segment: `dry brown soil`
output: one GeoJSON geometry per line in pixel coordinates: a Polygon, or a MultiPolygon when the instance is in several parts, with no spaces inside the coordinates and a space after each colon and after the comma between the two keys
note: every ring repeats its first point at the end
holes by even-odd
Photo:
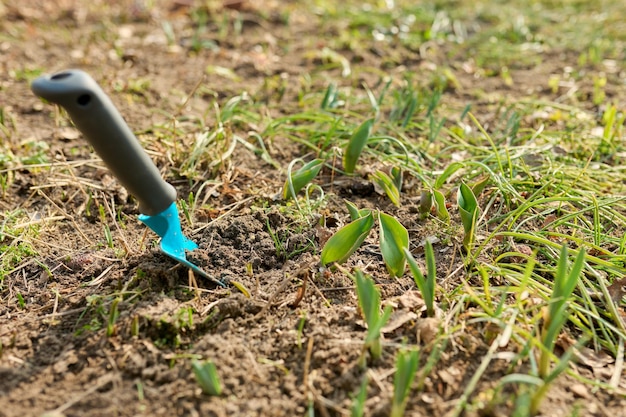
{"type": "MultiPolygon", "coordinates": [[[[217,168],[200,167],[193,180],[179,176],[176,169],[196,133],[215,123],[214,101],[222,107],[229,98],[246,92],[273,117],[298,112],[298,94],[307,73],[315,72],[320,64],[309,52],[321,49],[333,34],[318,33],[319,18],[300,2],[263,2],[238,8],[238,1],[212,11],[203,37],[214,42],[213,47],[192,52],[194,31],[188,1],[166,1],[149,8],[142,1],[4,2],[0,12],[0,104],[14,120],[12,135],[0,138],[16,158],[34,153],[33,143],[44,142],[46,159],[40,167],[7,162],[10,183],[0,202],[5,217],[19,208],[21,228],[36,227],[39,232],[26,238],[38,254],[25,257],[4,279],[0,304],[0,416],[122,416],[260,416],[349,415],[352,400],[366,373],[370,380],[365,415],[385,416],[390,410],[395,352],[404,343],[423,346],[421,369],[433,348],[444,349],[435,368],[417,376],[421,383],[410,397],[406,415],[441,416],[451,413],[492,342],[481,323],[468,323],[464,328],[444,329],[446,336],[434,340],[433,323],[423,318],[423,304],[410,277],[394,280],[387,276],[373,237],[346,265],[363,267],[379,283],[384,301],[395,306],[394,325],[386,329],[383,358],[365,370],[359,362],[365,329],[357,308],[353,283],[341,272],[319,271],[317,250],[330,233],[349,219],[341,199],[348,197],[360,206],[377,207],[394,214],[410,230],[413,243],[428,235],[428,222],[415,214],[419,193],[409,194],[400,210],[361,181],[353,180],[327,189],[326,228],[317,227],[316,218],[298,222],[277,198],[285,176],[243,146],[238,146],[230,159],[217,168]],[[63,115],[31,94],[28,83],[36,71],[52,72],[68,68],[82,68],[91,74],[110,95],[166,177],[184,198],[193,190],[204,203],[194,213],[193,225],[183,219],[184,231],[201,245],[191,258],[213,276],[242,283],[251,293],[249,298],[233,287],[219,289],[200,277],[194,277],[157,250],[155,237],[136,221],[137,207],[63,115]],[[225,388],[222,397],[204,396],[191,371],[191,359],[195,357],[214,361],[225,388]],[[241,33],[218,35],[224,21],[242,23],[241,33]],[[205,76],[206,66],[230,68],[231,74],[205,76]],[[106,248],[104,224],[110,227],[115,248],[106,248]],[[116,298],[119,315],[107,330],[110,312],[116,298]],[[162,25],[167,20],[176,38],[169,43],[162,25]],[[273,235],[284,243],[284,251],[277,250],[273,235]],[[279,99],[274,86],[283,85],[286,91],[279,99]],[[172,124],[173,116],[181,120],[178,130],[172,124]],[[289,24],[281,17],[289,11],[289,24]]],[[[448,92],[450,103],[476,100],[475,114],[487,124],[495,106],[489,95],[516,97],[550,95],[545,85],[550,74],[566,65],[567,55],[554,53],[534,66],[511,69],[516,83],[508,87],[501,78],[476,77],[470,69],[451,63],[462,86],[448,92]]],[[[543,407],[544,415],[625,416],[626,401],[618,395],[601,389],[595,392],[565,376],[551,390],[543,407]]],[[[509,415],[515,394],[507,388],[496,390],[498,379],[516,367],[504,352],[483,374],[466,415],[509,415]]],[[[453,290],[461,284],[460,276],[449,274],[458,267],[459,236],[437,245],[442,288],[453,290]]],[[[421,58],[418,51],[391,59],[432,72],[445,55],[434,47],[421,58]]],[[[270,155],[284,167],[302,150],[284,137],[268,143],[270,155]]],[[[354,65],[380,66],[385,50],[344,51],[354,65]]],[[[244,138],[264,127],[233,123],[228,129],[244,138]]],[[[405,68],[384,66],[392,77],[400,77],[405,68]]],[[[317,76],[311,89],[324,90],[326,81],[317,76]]],[[[594,368],[581,366],[577,372],[591,378],[594,368]]],[[[338,69],[330,69],[327,78],[341,81],[338,69]]]]}

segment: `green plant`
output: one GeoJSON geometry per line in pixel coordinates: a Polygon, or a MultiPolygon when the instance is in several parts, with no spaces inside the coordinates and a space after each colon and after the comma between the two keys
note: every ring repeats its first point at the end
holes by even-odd
{"type": "Polygon", "coordinates": [[[409,245],[409,237],[408,232],[397,219],[385,213],[378,211],[378,220],[380,228],[379,233],[379,243],[384,262],[388,271],[392,277],[398,277],[404,274],[406,259],[404,251],[409,245]]]}
{"type": "Polygon", "coordinates": [[[285,200],[292,198],[296,199],[296,194],[317,176],[323,166],[324,160],[322,159],[315,159],[305,164],[295,172],[292,171],[294,163],[302,160],[298,159],[291,162],[288,167],[287,178],[284,184],[282,196],[285,200]]]}
{"type": "Polygon", "coordinates": [[[532,360],[533,370],[530,374],[514,373],[506,376],[499,383],[504,384],[513,383],[518,385],[520,393],[517,397],[515,405],[515,415],[524,416],[533,416],[537,414],[542,401],[550,387],[557,377],[566,371],[574,355],[587,341],[586,337],[581,338],[576,344],[568,349],[558,360],[556,366],[551,367],[557,340],[565,324],[570,318],[567,312],[572,295],[581,277],[586,255],[584,249],[580,250],[568,272],[568,251],[566,245],[562,245],[555,273],[552,292],[547,306],[542,311],[543,320],[538,331],[538,350],[536,362],[532,360]]]}
{"type": "Polygon", "coordinates": [[[464,183],[461,184],[458,190],[457,201],[459,207],[459,211],[464,231],[463,245],[468,251],[473,244],[475,237],[475,229],[478,216],[478,203],[473,191],[464,183]]]}
{"type": "Polygon", "coordinates": [[[367,237],[374,224],[374,214],[369,210],[365,215],[354,220],[341,228],[327,241],[322,250],[321,255],[321,261],[322,265],[327,265],[331,263],[336,262],[340,264],[346,261],[360,246],[367,237]]]}
{"type": "Polygon", "coordinates": [[[363,417],[365,409],[365,402],[367,398],[367,390],[369,382],[369,377],[368,379],[367,373],[363,378],[361,385],[357,394],[353,400],[351,410],[351,417],[363,417]]]}
{"type": "Polygon", "coordinates": [[[394,392],[392,402],[392,407],[390,417],[402,417],[405,410],[409,392],[419,364],[419,350],[411,350],[407,352],[401,350],[397,356],[394,380],[394,392]]]}
{"type": "Polygon", "coordinates": [[[337,87],[335,83],[330,83],[327,88],[325,94],[321,103],[320,108],[324,110],[330,109],[334,109],[342,105],[344,103],[339,99],[337,87]]]}
{"type": "Polygon", "coordinates": [[[372,360],[376,361],[382,355],[381,334],[381,329],[387,322],[391,316],[392,310],[391,306],[386,306],[381,313],[380,293],[372,278],[363,274],[360,270],[355,270],[355,276],[357,295],[359,307],[367,324],[367,333],[364,344],[364,349],[367,349],[370,353],[372,360]]]}
{"type": "Polygon", "coordinates": [[[344,152],[343,161],[343,166],[346,173],[350,174],[354,172],[357,160],[371,135],[374,119],[368,119],[357,128],[349,140],[344,152]]]}
{"type": "Polygon", "coordinates": [[[116,323],[119,316],[119,312],[118,305],[121,300],[122,302],[122,297],[116,297],[112,302],[109,311],[107,319],[106,335],[109,337],[115,336],[117,332],[116,327],[116,323]]]}
{"type": "Polygon", "coordinates": [[[222,385],[214,363],[210,361],[201,362],[196,359],[192,360],[192,367],[195,377],[203,392],[208,395],[215,396],[220,396],[222,392],[222,385]]]}
{"type": "Polygon", "coordinates": [[[434,304],[436,280],[436,264],[432,244],[427,239],[425,246],[425,254],[427,274],[425,278],[408,248],[404,248],[404,253],[406,257],[411,273],[416,284],[421,293],[425,303],[428,317],[433,317],[435,314],[434,304]]]}
{"type": "Polygon", "coordinates": [[[402,173],[400,169],[394,166],[391,171],[391,175],[379,170],[370,175],[370,180],[384,190],[391,202],[398,207],[400,206],[400,195],[402,184],[402,173]]]}
{"type": "Polygon", "coordinates": [[[356,251],[368,236],[375,223],[375,219],[378,219],[379,227],[379,244],[382,256],[388,271],[394,277],[401,276],[404,272],[406,261],[403,249],[408,247],[409,241],[408,232],[397,219],[381,211],[359,210],[354,204],[346,202],[353,221],[339,229],[325,244],[321,253],[321,264],[326,265],[335,262],[340,264],[344,262],[356,251]]]}

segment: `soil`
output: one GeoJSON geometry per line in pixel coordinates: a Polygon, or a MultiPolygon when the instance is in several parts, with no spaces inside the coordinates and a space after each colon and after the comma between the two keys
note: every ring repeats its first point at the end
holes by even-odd
{"type": "MultiPolygon", "coordinates": [[[[216,123],[215,103],[223,106],[229,98],[245,93],[274,117],[299,112],[298,95],[305,74],[318,71],[341,83],[340,68],[323,69],[309,51],[321,49],[334,34],[319,34],[320,19],[302,1],[222,2],[211,11],[201,40],[211,45],[194,51],[196,28],[192,15],[193,1],[40,1],[0,2],[0,107],[13,121],[13,134],[1,136],[4,151],[14,156],[0,167],[11,179],[0,201],[5,223],[12,212],[19,220],[17,229],[37,228],[27,239],[36,255],[24,256],[3,279],[0,307],[0,416],[252,416],[347,415],[364,377],[369,377],[366,410],[368,417],[389,415],[396,352],[403,344],[421,345],[420,388],[409,399],[406,416],[451,414],[494,340],[486,324],[468,321],[464,329],[446,328],[445,319],[425,319],[423,302],[410,278],[391,279],[386,272],[373,235],[345,266],[359,266],[376,279],[385,304],[395,307],[391,323],[385,330],[384,355],[365,369],[361,364],[365,326],[358,310],[353,282],[343,272],[319,269],[319,249],[331,233],[349,220],[342,199],[349,198],[360,207],[377,207],[394,215],[410,230],[412,243],[428,238],[432,220],[418,218],[419,192],[407,192],[402,208],[396,208],[362,179],[348,180],[326,189],[328,199],[320,217],[299,218],[278,198],[285,175],[242,145],[222,165],[197,167],[193,179],[177,171],[197,133],[216,123]],[[137,221],[137,207],[63,115],[29,91],[29,81],[42,70],[48,73],[78,67],[90,73],[109,94],[165,176],[183,197],[194,191],[198,202],[191,224],[183,217],[184,233],[201,245],[189,258],[213,277],[232,284],[223,289],[189,271],[158,251],[156,237],[137,221]],[[192,358],[213,361],[223,384],[223,396],[204,395],[191,368],[192,358]],[[241,23],[241,33],[218,35],[223,21],[241,23]],[[25,167],[21,157],[35,153],[39,145],[42,163],[25,167]],[[424,372],[428,356],[442,350],[434,368],[424,372]],[[206,75],[207,67],[228,69],[232,74],[206,75]],[[111,230],[113,249],[105,242],[104,226],[111,230]],[[166,22],[176,39],[168,41],[166,22]],[[273,84],[285,87],[280,95],[273,84]],[[446,337],[436,335],[440,325],[446,337]],[[237,288],[246,287],[249,297],[237,288]]],[[[438,50],[435,44],[424,57],[410,51],[345,50],[354,66],[381,68],[399,80],[406,66],[420,66],[429,74],[448,59],[460,85],[446,92],[445,105],[452,107],[475,101],[475,115],[490,129],[497,128],[496,98],[551,97],[545,81],[577,57],[567,51],[547,51],[540,63],[511,68],[512,86],[501,77],[488,77],[461,70],[470,52],[438,50]]],[[[592,390],[568,375],[555,382],[542,407],[543,415],[623,416],[626,402],[615,390],[592,390]]],[[[516,393],[496,382],[513,369],[523,372],[509,359],[518,347],[502,346],[478,384],[465,415],[490,416],[509,415],[516,393]]],[[[455,233],[436,245],[441,287],[452,292],[462,285],[459,237],[455,233]]],[[[303,150],[285,137],[268,142],[270,156],[284,168],[303,150]]],[[[583,377],[611,377],[612,360],[596,366],[581,364],[574,369],[583,377]]],[[[263,126],[232,123],[227,134],[248,138],[263,126]]],[[[608,93],[624,98],[623,83],[608,93]]],[[[318,76],[314,88],[326,88],[318,76]]],[[[474,306],[462,306],[469,318],[474,306]]]]}

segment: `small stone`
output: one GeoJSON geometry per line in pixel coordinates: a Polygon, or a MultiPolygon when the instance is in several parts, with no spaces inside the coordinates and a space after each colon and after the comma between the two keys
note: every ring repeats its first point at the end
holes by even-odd
{"type": "Polygon", "coordinates": [[[569,389],[576,397],[583,398],[587,398],[589,397],[589,393],[586,386],[583,384],[577,383],[570,386],[569,389]]]}

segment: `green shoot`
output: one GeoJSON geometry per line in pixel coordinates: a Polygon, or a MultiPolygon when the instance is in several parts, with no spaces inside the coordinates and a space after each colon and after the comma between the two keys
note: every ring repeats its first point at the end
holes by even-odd
{"type": "Polygon", "coordinates": [[[349,212],[352,221],[365,216],[370,213],[371,213],[371,210],[367,209],[358,209],[358,208],[355,204],[351,202],[346,200],[345,203],[349,212]]]}
{"type": "Polygon", "coordinates": [[[387,214],[377,211],[375,216],[371,210],[359,209],[352,203],[345,201],[353,221],[339,229],[325,244],[321,253],[321,264],[325,266],[331,263],[336,262],[340,264],[346,261],[361,245],[367,237],[377,218],[380,226],[379,243],[384,262],[390,275],[394,277],[403,276],[406,263],[403,249],[408,247],[409,241],[408,232],[398,220],[387,214]]]}
{"type": "Polygon", "coordinates": [[[111,337],[115,336],[117,332],[116,325],[117,320],[119,316],[119,312],[118,305],[121,300],[121,297],[117,297],[112,301],[108,316],[107,323],[106,333],[107,337],[111,337]]]}
{"type": "Polygon", "coordinates": [[[360,388],[357,394],[352,403],[351,412],[351,417],[363,417],[365,409],[365,402],[367,398],[367,390],[369,382],[369,377],[368,379],[367,373],[363,378],[360,388]]]}
{"type": "Polygon", "coordinates": [[[107,247],[112,248],[110,249],[114,248],[114,242],[112,236],[111,231],[109,226],[105,224],[104,227],[105,240],[106,240],[107,247]]]}
{"type": "Polygon", "coordinates": [[[291,198],[295,198],[296,194],[317,176],[323,166],[324,160],[322,159],[315,159],[305,164],[295,172],[292,172],[293,164],[299,160],[292,161],[288,168],[288,174],[283,189],[282,197],[286,200],[291,198]]]}
{"type": "Polygon", "coordinates": [[[447,179],[463,167],[463,164],[459,162],[454,162],[449,164],[443,172],[437,179],[434,185],[434,189],[439,189],[446,183],[447,179]]]}
{"type": "Polygon", "coordinates": [[[406,259],[404,251],[409,246],[409,237],[408,232],[398,220],[387,214],[379,212],[378,218],[380,229],[379,235],[381,252],[388,271],[392,277],[399,277],[404,274],[406,259]]]}
{"type": "Polygon", "coordinates": [[[475,228],[478,215],[478,205],[477,200],[472,190],[465,183],[461,183],[458,192],[457,199],[460,215],[464,230],[463,246],[468,250],[469,250],[475,239],[475,228]]]}
{"type": "Polygon", "coordinates": [[[408,352],[399,351],[396,362],[396,370],[394,378],[394,391],[390,416],[393,417],[403,417],[408,398],[408,395],[418,367],[419,361],[419,350],[412,350],[408,352]]]}
{"type": "Polygon", "coordinates": [[[557,265],[556,275],[554,281],[554,288],[550,299],[550,303],[541,330],[541,338],[543,346],[539,358],[539,377],[546,378],[550,372],[550,359],[553,353],[557,338],[569,317],[566,313],[568,306],[568,301],[574,290],[577,284],[584,266],[585,253],[584,248],[580,250],[569,273],[567,271],[567,261],[568,253],[566,245],[562,245],[560,254],[557,265]]]}
{"type": "Polygon", "coordinates": [[[343,160],[343,166],[346,173],[350,174],[354,172],[357,160],[370,137],[372,129],[374,123],[374,119],[368,119],[359,126],[353,134],[348,143],[345,150],[343,160]]]}
{"type": "Polygon", "coordinates": [[[426,241],[425,248],[425,254],[427,270],[427,274],[425,278],[408,248],[404,248],[404,253],[414,280],[424,300],[427,310],[427,316],[432,318],[435,314],[434,304],[436,275],[436,264],[432,244],[428,241],[426,241]]]}
{"type": "Polygon", "coordinates": [[[368,235],[374,224],[374,217],[372,213],[370,213],[353,221],[339,229],[326,243],[321,253],[321,262],[323,266],[333,262],[342,263],[346,261],[361,245],[368,235]]]}
{"type": "Polygon", "coordinates": [[[338,98],[338,90],[336,84],[330,83],[327,88],[324,97],[320,106],[320,108],[324,110],[337,108],[341,105],[341,101],[338,98]]]}
{"type": "Polygon", "coordinates": [[[370,180],[384,190],[384,191],[390,200],[395,206],[400,207],[400,189],[396,180],[389,175],[384,172],[377,170],[376,172],[370,175],[370,180]]]}
{"type": "Polygon", "coordinates": [[[214,363],[210,361],[202,362],[195,359],[192,362],[192,368],[197,381],[204,393],[213,396],[219,396],[222,392],[222,387],[218,373],[214,363]]]}
{"type": "Polygon", "coordinates": [[[448,224],[450,220],[450,216],[448,211],[446,205],[445,197],[443,193],[437,190],[433,190],[434,202],[438,218],[448,224]]]}
{"type": "Polygon", "coordinates": [[[381,314],[380,292],[376,287],[372,278],[363,274],[360,270],[356,270],[356,287],[359,306],[367,324],[367,335],[365,341],[364,348],[369,350],[372,360],[376,361],[382,355],[381,334],[381,330],[389,319],[392,311],[391,306],[386,306],[381,314]]]}

